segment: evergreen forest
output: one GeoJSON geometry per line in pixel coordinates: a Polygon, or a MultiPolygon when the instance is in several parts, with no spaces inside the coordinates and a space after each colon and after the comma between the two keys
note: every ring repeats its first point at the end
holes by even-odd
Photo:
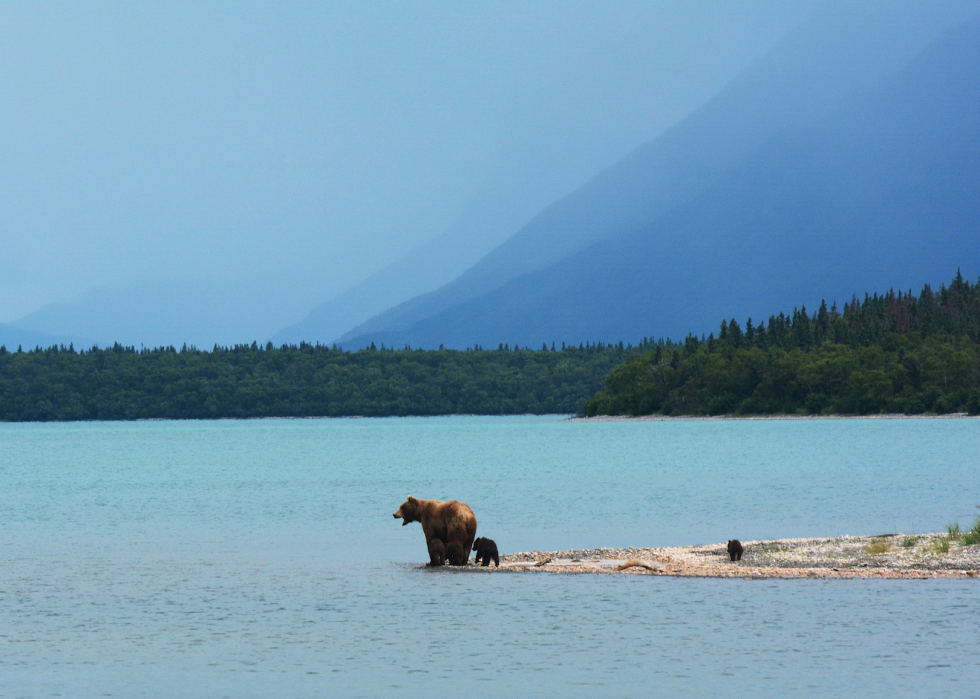
{"type": "Polygon", "coordinates": [[[263,346],[253,344],[204,351],[189,347],[145,349],[119,346],[81,351],[65,346],[14,352],[0,347],[0,421],[126,420],[155,418],[192,419],[270,417],[576,413],[603,384],[604,377],[630,355],[652,349],[652,343],[639,347],[600,344],[565,348],[520,349],[502,345],[496,350],[473,349],[464,351],[369,348],[354,352],[318,345],[263,346]]]}
{"type": "Polygon", "coordinates": [[[595,344],[535,350],[501,345],[496,349],[436,350],[370,348],[352,352],[321,345],[243,345],[202,350],[191,347],[136,348],[119,346],[78,351],[69,346],[10,351],[0,346],[0,421],[34,421],[484,414],[687,415],[866,414],[980,413],[980,282],[972,284],[959,275],[936,292],[927,285],[917,296],[910,291],[854,298],[841,309],[823,302],[814,314],[801,308],[757,324],[723,320],[717,336],[688,337],[682,342],[645,340],[639,346],[595,344]]]}
{"type": "Polygon", "coordinates": [[[722,321],[718,336],[705,339],[690,337],[682,344],[660,341],[652,350],[627,359],[606,378],[605,387],[585,404],[586,415],[724,415],[930,413],[943,414],[963,412],[980,415],[980,283],[972,285],[958,273],[952,283],[935,291],[926,285],[917,297],[910,291],[854,298],[840,310],[823,302],[817,312],[811,314],[804,308],[769,318],[768,323],[722,321]]]}

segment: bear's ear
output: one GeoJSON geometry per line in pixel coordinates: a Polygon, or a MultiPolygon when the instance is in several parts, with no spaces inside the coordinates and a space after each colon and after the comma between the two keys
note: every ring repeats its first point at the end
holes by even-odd
{"type": "Polygon", "coordinates": [[[409,495],[407,499],[409,503],[415,504],[418,502],[416,498],[410,495],[409,495]]]}

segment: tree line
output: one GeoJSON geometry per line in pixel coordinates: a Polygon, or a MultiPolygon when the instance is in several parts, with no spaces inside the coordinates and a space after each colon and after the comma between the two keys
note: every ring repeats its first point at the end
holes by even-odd
{"type": "Polygon", "coordinates": [[[682,342],[646,339],[637,346],[601,343],[535,350],[501,345],[496,349],[436,350],[369,348],[353,352],[321,345],[241,345],[201,350],[191,347],[134,348],[118,345],[79,351],[65,346],[12,351],[0,346],[0,421],[13,421],[250,418],[265,417],[450,415],[455,414],[718,415],[923,413],[980,412],[980,282],[972,284],[958,276],[935,292],[927,284],[917,296],[910,291],[852,298],[842,309],[822,303],[815,314],[801,308],[757,324],[723,320],[717,336],[688,337],[682,342]]]}
{"type": "Polygon", "coordinates": [[[683,344],[660,340],[652,350],[628,358],[607,377],[604,388],[588,401],[583,412],[588,415],[718,415],[932,413],[967,412],[980,415],[980,282],[971,285],[959,272],[952,282],[935,291],[927,284],[917,296],[910,291],[854,298],[840,310],[823,302],[817,312],[811,314],[804,308],[769,318],[768,323],[723,321],[717,337],[687,338],[683,344]]]}
{"type": "Polygon", "coordinates": [[[603,385],[604,376],[630,356],[653,348],[652,341],[638,346],[595,344],[534,350],[503,345],[493,351],[477,347],[466,351],[370,348],[354,352],[321,345],[242,345],[205,351],[190,347],[137,348],[120,346],[79,351],[70,346],[11,351],[0,347],[0,421],[103,420],[336,416],[392,416],[468,414],[529,414],[574,413],[603,385]]]}

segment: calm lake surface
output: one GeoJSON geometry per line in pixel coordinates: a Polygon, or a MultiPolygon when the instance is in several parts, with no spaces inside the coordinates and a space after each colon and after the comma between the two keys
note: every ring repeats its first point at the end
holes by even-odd
{"type": "Polygon", "coordinates": [[[0,424],[0,697],[245,697],[399,696],[669,697],[980,697],[980,580],[700,580],[645,577],[474,574],[425,570],[426,548],[419,524],[402,527],[391,515],[406,496],[465,500],[479,517],[479,534],[495,538],[502,552],[576,547],[677,545],[781,537],[937,531],[955,519],[967,525],[980,505],[980,420],[866,420],[574,423],[558,417],[460,418],[41,424],[0,424]]]}

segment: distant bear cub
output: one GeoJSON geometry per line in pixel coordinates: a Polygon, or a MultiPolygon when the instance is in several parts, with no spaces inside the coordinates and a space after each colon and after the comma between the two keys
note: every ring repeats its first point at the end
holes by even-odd
{"type": "Polygon", "coordinates": [[[475,563],[479,565],[482,558],[482,564],[484,567],[489,566],[491,558],[498,568],[499,564],[498,550],[494,541],[484,537],[476,538],[473,544],[473,550],[476,551],[475,563]]]}
{"type": "Polygon", "coordinates": [[[433,538],[428,543],[428,550],[430,557],[430,566],[443,566],[446,561],[446,551],[445,546],[442,541],[437,538],[433,538]]]}
{"type": "Polygon", "coordinates": [[[739,540],[735,539],[727,541],[727,549],[732,561],[741,560],[744,549],[739,540]]]}

